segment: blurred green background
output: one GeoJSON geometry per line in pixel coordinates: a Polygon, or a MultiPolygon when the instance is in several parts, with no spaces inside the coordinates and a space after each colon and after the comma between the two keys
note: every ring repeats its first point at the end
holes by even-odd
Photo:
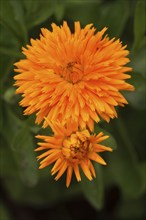
{"type": "Polygon", "coordinates": [[[146,89],[145,85],[146,69],[146,56],[145,15],[146,5],[144,0],[55,0],[1,0],[0,25],[1,30],[0,41],[0,60],[1,64],[0,79],[0,151],[1,158],[0,183],[0,220],[40,220],[44,219],[49,220],[84,220],[88,219],[109,220],[142,220],[146,215],[145,205],[146,199],[146,152],[145,147],[146,141],[145,137],[146,129],[145,117],[146,103],[146,89]],[[14,68],[13,63],[24,57],[21,52],[22,47],[29,43],[30,38],[39,38],[40,28],[45,27],[51,30],[51,22],[61,25],[63,20],[67,20],[68,24],[72,29],[74,21],[79,20],[82,26],[92,22],[99,31],[105,26],[109,27],[107,33],[112,37],[120,38],[124,45],[128,44],[131,62],[129,65],[133,67],[132,78],[128,81],[135,86],[136,90],[133,92],[123,92],[130,104],[124,108],[119,108],[118,111],[119,118],[112,120],[109,124],[102,122],[94,128],[96,132],[102,129],[112,137],[104,143],[115,149],[112,153],[104,153],[103,157],[108,162],[108,166],[104,167],[97,165],[95,167],[97,175],[96,179],[90,182],[83,178],[82,183],[77,183],[74,177],[69,189],[65,188],[65,177],[56,182],[50,174],[50,167],[43,170],[38,170],[38,164],[34,150],[37,144],[34,136],[39,133],[44,133],[49,134],[51,130],[47,129],[42,131],[41,127],[34,124],[35,116],[23,116],[23,109],[17,104],[21,100],[20,96],[15,94],[15,89],[13,85],[14,68]]]}

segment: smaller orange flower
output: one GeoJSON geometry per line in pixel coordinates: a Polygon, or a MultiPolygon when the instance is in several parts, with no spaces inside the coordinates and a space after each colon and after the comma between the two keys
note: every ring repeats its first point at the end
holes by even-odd
{"type": "Polygon", "coordinates": [[[58,180],[62,176],[65,171],[67,171],[66,182],[67,188],[70,184],[73,171],[76,177],[77,181],[81,181],[81,178],[79,168],[81,168],[87,178],[91,181],[93,177],[96,177],[95,170],[91,161],[94,161],[103,165],[106,165],[106,162],[99,156],[98,152],[108,151],[112,151],[112,149],[108,147],[98,144],[110,136],[104,136],[102,131],[98,135],[94,134],[90,134],[88,130],[86,129],[79,131],[76,124],[68,124],[65,128],[60,124],[55,124],[50,124],[54,132],[54,136],[47,136],[37,135],[36,137],[40,139],[44,140],[44,142],[38,143],[39,146],[35,151],[45,150],[45,152],[36,158],[40,159],[44,159],[39,163],[41,164],[39,168],[41,169],[55,162],[55,163],[51,171],[51,175],[57,174],[54,180],[58,180]]]}

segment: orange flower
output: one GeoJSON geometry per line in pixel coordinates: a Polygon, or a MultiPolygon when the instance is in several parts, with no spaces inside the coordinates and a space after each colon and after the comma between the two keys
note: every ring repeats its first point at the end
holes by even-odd
{"type": "Polygon", "coordinates": [[[44,159],[39,163],[41,164],[39,168],[41,169],[55,162],[55,163],[51,171],[52,176],[57,173],[55,180],[58,180],[62,176],[65,171],[67,171],[66,184],[67,188],[70,184],[73,171],[77,179],[77,181],[81,181],[80,171],[79,170],[79,166],[83,171],[87,178],[91,181],[92,177],[96,177],[95,170],[91,161],[92,160],[103,165],[106,165],[105,161],[99,156],[98,152],[108,151],[112,151],[112,149],[108,147],[98,144],[109,137],[107,136],[103,136],[103,132],[101,132],[97,135],[91,135],[87,129],[79,131],[77,128],[77,124],[73,124],[67,124],[66,128],[59,124],[54,124],[50,125],[54,132],[54,136],[44,136],[40,135],[36,136],[36,137],[45,141],[45,142],[38,143],[39,147],[35,150],[38,151],[44,150],[46,151],[39,156],[38,155],[38,159],[44,159]]]}
{"type": "MultiPolygon", "coordinates": [[[[93,122],[99,122],[101,117],[108,122],[110,118],[118,117],[114,106],[123,106],[128,103],[120,92],[120,90],[134,90],[133,86],[125,82],[125,80],[131,77],[124,73],[131,71],[131,68],[125,66],[130,60],[126,57],[129,53],[122,44],[119,39],[116,41],[114,37],[111,41],[107,35],[103,36],[107,28],[95,33],[95,28],[90,24],[86,25],[85,28],[81,29],[80,22],[75,22],[75,28],[74,33],[71,33],[66,21],[63,26],[59,27],[53,23],[52,26],[53,30],[52,32],[44,28],[41,29],[42,33],[39,40],[35,40],[31,39],[31,46],[27,45],[27,49],[23,48],[26,59],[21,60],[15,64],[17,68],[15,71],[20,73],[14,77],[16,81],[17,93],[22,93],[23,100],[19,103],[25,108],[24,114],[29,115],[36,112],[36,123],[41,123],[45,116],[50,121],[60,121],[64,126],[68,120],[77,122],[80,128],[89,128],[93,131],[93,122]]],[[[44,121],[44,128],[48,125],[47,121],[44,121]]]]}

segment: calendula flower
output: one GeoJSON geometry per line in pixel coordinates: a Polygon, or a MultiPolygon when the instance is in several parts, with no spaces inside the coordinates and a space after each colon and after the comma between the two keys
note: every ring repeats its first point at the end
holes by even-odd
{"type": "Polygon", "coordinates": [[[19,74],[14,77],[16,81],[17,93],[22,93],[23,98],[19,105],[25,107],[24,114],[29,115],[36,112],[36,123],[44,122],[43,126],[46,127],[48,124],[44,117],[45,117],[50,121],[60,121],[64,126],[68,120],[78,122],[79,127],[83,129],[88,127],[93,130],[94,121],[98,123],[101,118],[109,122],[110,118],[117,117],[115,106],[127,104],[126,100],[120,92],[122,90],[133,90],[133,86],[127,83],[125,80],[131,77],[125,73],[131,71],[131,68],[124,66],[129,62],[129,58],[126,57],[129,53],[122,44],[119,39],[115,41],[115,38],[109,39],[108,35],[103,36],[107,29],[106,27],[96,33],[96,30],[91,23],[82,28],[80,26],[80,22],[74,22],[74,33],[71,33],[66,21],[62,23],[64,24],[60,27],[52,23],[52,32],[45,28],[41,29],[40,39],[35,40],[31,39],[31,46],[27,44],[27,49],[23,47],[23,53],[27,57],[14,64],[18,67],[14,70],[19,73],[19,74]]]}
{"type": "Polygon", "coordinates": [[[58,180],[65,172],[67,172],[66,179],[66,186],[68,187],[71,181],[73,172],[74,172],[76,177],[77,181],[81,181],[80,171],[79,169],[81,168],[86,177],[91,181],[93,177],[96,177],[95,170],[91,160],[103,165],[107,165],[99,154],[100,152],[107,151],[112,151],[112,149],[108,147],[102,145],[99,143],[108,138],[108,136],[104,136],[102,131],[97,135],[88,133],[90,131],[86,129],[82,130],[78,130],[77,124],[73,124],[67,124],[66,128],[59,124],[52,124],[51,127],[54,132],[54,136],[47,136],[37,135],[36,137],[45,141],[38,143],[39,147],[35,151],[40,151],[44,150],[46,151],[39,156],[38,155],[38,159],[42,159],[41,164],[39,168],[41,169],[54,163],[53,167],[51,170],[51,175],[57,174],[54,180],[58,180]]]}

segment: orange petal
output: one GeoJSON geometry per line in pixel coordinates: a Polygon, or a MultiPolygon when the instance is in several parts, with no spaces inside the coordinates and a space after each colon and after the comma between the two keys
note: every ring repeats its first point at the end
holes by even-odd
{"type": "Polygon", "coordinates": [[[89,168],[84,161],[81,161],[80,165],[83,171],[87,178],[91,181],[92,179],[91,173],[89,169],[89,168]]]}
{"type": "Polygon", "coordinates": [[[51,171],[52,175],[54,175],[57,171],[58,173],[58,171],[62,166],[62,165],[64,162],[65,161],[61,158],[59,158],[55,163],[51,171]]]}
{"type": "Polygon", "coordinates": [[[55,178],[56,181],[61,177],[66,170],[67,168],[67,162],[65,161],[63,165],[55,178]]]}
{"type": "Polygon", "coordinates": [[[67,187],[69,187],[71,181],[73,169],[70,165],[67,170],[66,184],[67,187]]]}
{"type": "Polygon", "coordinates": [[[54,150],[56,151],[41,161],[40,164],[41,164],[45,162],[50,162],[51,163],[60,157],[61,153],[61,151],[59,150],[54,150]]]}
{"type": "Polygon", "coordinates": [[[106,165],[106,162],[103,160],[101,156],[100,156],[94,152],[90,153],[89,152],[88,156],[90,159],[96,161],[98,163],[103,164],[101,165],[106,165]]]}
{"type": "Polygon", "coordinates": [[[81,178],[78,165],[76,163],[74,166],[75,177],[76,176],[78,182],[81,181],[81,178]]]}

